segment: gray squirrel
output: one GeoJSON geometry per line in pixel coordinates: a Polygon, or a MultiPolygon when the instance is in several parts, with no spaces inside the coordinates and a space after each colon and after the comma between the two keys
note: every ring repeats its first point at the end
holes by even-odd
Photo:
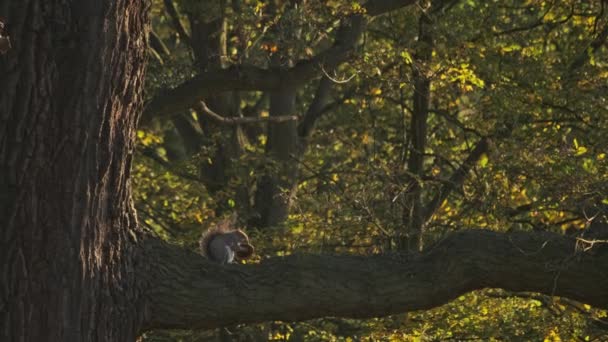
{"type": "Polygon", "coordinates": [[[227,264],[250,258],[254,252],[254,248],[250,243],[248,236],[242,230],[233,228],[235,220],[234,216],[220,222],[215,226],[209,229],[203,233],[199,241],[201,253],[210,260],[222,264],[227,264]]]}

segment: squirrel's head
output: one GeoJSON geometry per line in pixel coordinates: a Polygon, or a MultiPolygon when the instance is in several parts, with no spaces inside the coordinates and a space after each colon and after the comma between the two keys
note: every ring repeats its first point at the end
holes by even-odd
{"type": "Polygon", "coordinates": [[[239,229],[233,232],[237,240],[235,254],[237,260],[242,260],[250,258],[254,252],[254,247],[250,244],[248,236],[241,230],[239,229]]]}

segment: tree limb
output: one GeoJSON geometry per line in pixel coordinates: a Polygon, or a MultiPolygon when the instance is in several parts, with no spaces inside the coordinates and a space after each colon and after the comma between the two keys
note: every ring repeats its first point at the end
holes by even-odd
{"type": "Polygon", "coordinates": [[[189,46],[191,43],[191,39],[181,22],[180,18],[174,3],[173,4],[173,0],[164,0],[165,7],[172,21],[174,27],[178,33],[181,39],[185,41],[189,46]]]}
{"type": "Polygon", "coordinates": [[[313,100],[309,106],[307,111],[298,127],[298,135],[302,138],[307,138],[311,133],[314,127],[315,123],[321,116],[324,112],[325,104],[326,103],[330,93],[332,84],[330,79],[326,76],[320,80],[313,100]]]}
{"type": "Polygon", "coordinates": [[[279,88],[282,79],[287,77],[284,71],[278,70],[269,70],[260,68],[253,66],[233,66],[229,68],[202,72],[173,89],[162,92],[150,100],[146,106],[142,118],[142,122],[146,123],[154,117],[169,116],[188,109],[198,101],[214,93],[218,93],[232,90],[236,91],[257,90],[270,90],[279,88]]]}
{"type": "Polygon", "coordinates": [[[572,73],[585,64],[590,58],[590,52],[595,53],[605,44],[608,37],[608,23],[597,36],[590,43],[587,48],[580,53],[574,60],[571,64],[569,68],[569,72],[572,73]]]}
{"type": "Polygon", "coordinates": [[[212,264],[194,253],[152,238],[143,240],[143,261],[138,276],[146,284],[147,305],[146,328],[212,328],[242,323],[250,323],[275,320],[296,321],[328,316],[366,318],[437,307],[473,290],[488,288],[500,288],[511,291],[529,291],[561,296],[584,302],[600,308],[608,308],[608,246],[599,245],[588,251],[576,249],[574,239],[546,232],[505,234],[483,230],[464,230],[450,235],[423,253],[369,256],[296,255],[266,259],[259,264],[241,265],[222,265],[212,264]]]}
{"type": "Polygon", "coordinates": [[[157,35],[155,31],[151,30],[150,29],[149,35],[149,39],[150,47],[155,50],[158,55],[162,57],[165,57],[171,54],[171,53],[160,37],[157,35]]]}
{"type": "Polygon", "coordinates": [[[298,120],[298,116],[295,115],[266,117],[228,117],[222,116],[216,113],[209,108],[203,101],[199,101],[196,106],[197,112],[198,112],[215,121],[221,124],[232,125],[260,123],[272,122],[277,123],[277,122],[296,121],[298,120]]]}
{"type": "Polygon", "coordinates": [[[484,153],[487,153],[489,145],[488,138],[485,137],[480,139],[468,156],[458,169],[452,174],[447,182],[441,187],[439,191],[427,205],[424,211],[423,218],[423,222],[427,222],[431,218],[434,213],[453,190],[461,186],[466,178],[467,175],[471,169],[484,153]]]}
{"type": "Polygon", "coordinates": [[[370,0],[365,3],[364,8],[366,9],[366,13],[371,16],[375,16],[387,13],[416,3],[416,0],[370,0]]]}

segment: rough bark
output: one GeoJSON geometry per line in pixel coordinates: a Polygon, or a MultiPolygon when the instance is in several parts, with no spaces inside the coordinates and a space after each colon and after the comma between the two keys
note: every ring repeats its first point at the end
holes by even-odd
{"type": "Polygon", "coordinates": [[[146,2],[142,0],[91,1],[27,0],[16,1],[2,0],[0,9],[9,26],[13,47],[0,61],[0,225],[2,232],[0,239],[0,341],[126,341],[135,339],[143,316],[141,292],[133,276],[135,248],[131,238],[136,230],[137,222],[131,203],[129,176],[137,114],[141,111],[143,75],[146,43],[146,2]]]}
{"type": "Polygon", "coordinates": [[[145,326],[159,328],[211,328],[239,323],[249,323],[275,320],[296,321],[329,316],[367,318],[436,307],[472,290],[487,288],[501,288],[513,291],[532,291],[571,298],[602,308],[608,308],[608,246],[597,244],[587,251],[579,240],[549,233],[521,233],[505,234],[480,230],[469,230],[452,234],[422,254],[400,254],[368,257],[320,255],[293,255],[288,257],[267,259],[258,265],[230,265],[224,267],[209,263],[197,255],[155,240],[146,241],[147,260],[153,260],[154,268],[138,276],[150,280],[149,303],[145,326]]]}

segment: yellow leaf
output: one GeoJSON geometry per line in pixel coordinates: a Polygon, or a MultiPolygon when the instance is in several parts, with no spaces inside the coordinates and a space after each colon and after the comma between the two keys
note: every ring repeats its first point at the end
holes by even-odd
{"type": "Polygon", "coordinates": [[[579,156],[586,153],[587,152],[587,148],[583,146],[579,146],[576,151],[575,155],[578,156],[579,156]]]}
{"type": "Polygon", "coordinates": [[[483,153],[480,158],[479,163],[482,168],[485,168],[487,165],[489,160],[487,154],[483,153]]]}
{"type": "Polygon", "coordinates": [[[377,96],[382,94],[382,90],[379,88],[372,88],[371,93],[373,95],[377,96]]]}

